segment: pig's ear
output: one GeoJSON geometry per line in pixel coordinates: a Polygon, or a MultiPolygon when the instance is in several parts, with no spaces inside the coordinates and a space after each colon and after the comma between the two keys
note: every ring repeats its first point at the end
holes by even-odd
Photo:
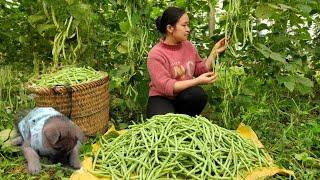
{"type": "Polygon", "coordinates": [[[57,143],[59,139],[61,134],[60,135],[60,131],[56,128],[55,128],[49,127],[51,128],[44,128],[44,135],[49,143],[50,144],[54,145],[55,144],[57,143]]]}
{"type": "Polygon", "coordinates": [[[82,143],[84,143],[87,139],[80,127],[79,127],[76,125],[74,125],[74,128],[77,139],[82,143]]]}

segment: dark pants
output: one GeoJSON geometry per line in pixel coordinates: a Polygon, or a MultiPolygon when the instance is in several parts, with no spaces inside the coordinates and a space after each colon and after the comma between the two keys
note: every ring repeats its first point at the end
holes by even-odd
{"type": "Polygon", "coordinates": [[[178,94],[175,99],[172,100],[162,96],[150,96],[148,100],[147,111],[147,118],[149,118],[155,115],[170,113],[174,113],[185,114],[192,116],[198,115],[201,113],[205,106],[207,102],[207,96],[203,89],[199,86],[195,86],[186,89],[178,94]]]}

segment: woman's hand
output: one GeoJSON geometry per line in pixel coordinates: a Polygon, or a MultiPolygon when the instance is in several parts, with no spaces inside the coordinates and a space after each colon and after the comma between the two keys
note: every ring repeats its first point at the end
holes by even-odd
{"type": "Polygon", "coordinates": [[[216,81],[218,76],[218,74],[214,72],[208,72],[203,74],[202,74],[196,78],[197,81],[199,85],[202,84],[210,84],[216,81]]]}
{"type": "Polygon", "coordinates": [[[210,70],[212,70],[212,64],[217,57],[218,57],[219,53],[221,53],[225,51],[227,47],[229,40],[228,38],[223,38],[217,42],[212,49],[211,52],[208,57],[205,63],[206,63],[206,67],[210,70]]]}
{"type": "Polygon", "coordinates": [[[186,89],[187,88],[198,85],[205,84],[209,84],[215,82],[217,79],[217,73],[212,72],[208,72],[201,75],[196,78],[190,79],[188,80],[178,81],[174,83],[173,92],[175,94],[177,94],[182,91],[186,89]]]}
{"type": "Polygon", "coordinates": [[[229,40],[228,38],[223,38],[217,42],[212,49],[211,54],[213,55],[217,55],[225,51],[227,47],[229,40]]]}

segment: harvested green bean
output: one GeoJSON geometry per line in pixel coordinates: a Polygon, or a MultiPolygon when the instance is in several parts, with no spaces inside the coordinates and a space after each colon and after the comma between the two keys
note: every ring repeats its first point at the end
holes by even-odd
{"type": "Polygon", "coordinates": [[[35,87],[52,87],[58,85],[72,85],[98,80],[104,77],[105,73],[97,71],[90,67],[75,67],[69,66],[71,67],[65,67],[62,69],[53,73],[41,75],[39,79],[33,79],[29,82],[35,87]]]}
{"type": "Polygon", "coordinates": [[[268,162],[267,153],[260,149],[250,141],[241,137],[238,133],[220,127],[212,123],[202,116],[192,117],[186,115],[174,114],[167,114],[154,116],[145,123],[132,125],[123,136],[119,136],[109,141],[103,136],[100,141],[101,147],[95,157],[94,166],[92,173],[98,176],[108,176],[123,179],[162,179],[166,178],[177,179],[234,179],[245,176],[245,174],[259,167],[270,167],[272,163],[268,162]]]}

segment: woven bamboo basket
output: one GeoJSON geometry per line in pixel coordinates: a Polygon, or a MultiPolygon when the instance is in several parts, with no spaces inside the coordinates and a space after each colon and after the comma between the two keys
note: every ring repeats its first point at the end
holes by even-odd
{"type": "Polygon", "coordinates": [[[109,101],[108,84],[109,78],[107,72],[103,78],[94,81],[68,86],[58,85],[54,87],[50,88],[35,88],[28,84],[27,87],[32,93],[34,97],[37,107],[52,107],[58,111],[69,117],[73,122],[81,128],[86,135],[91,136],[95,135],[98,133],[102,133],[106,132],[107,128],[107,124],[109,120],[109,101]]]}

